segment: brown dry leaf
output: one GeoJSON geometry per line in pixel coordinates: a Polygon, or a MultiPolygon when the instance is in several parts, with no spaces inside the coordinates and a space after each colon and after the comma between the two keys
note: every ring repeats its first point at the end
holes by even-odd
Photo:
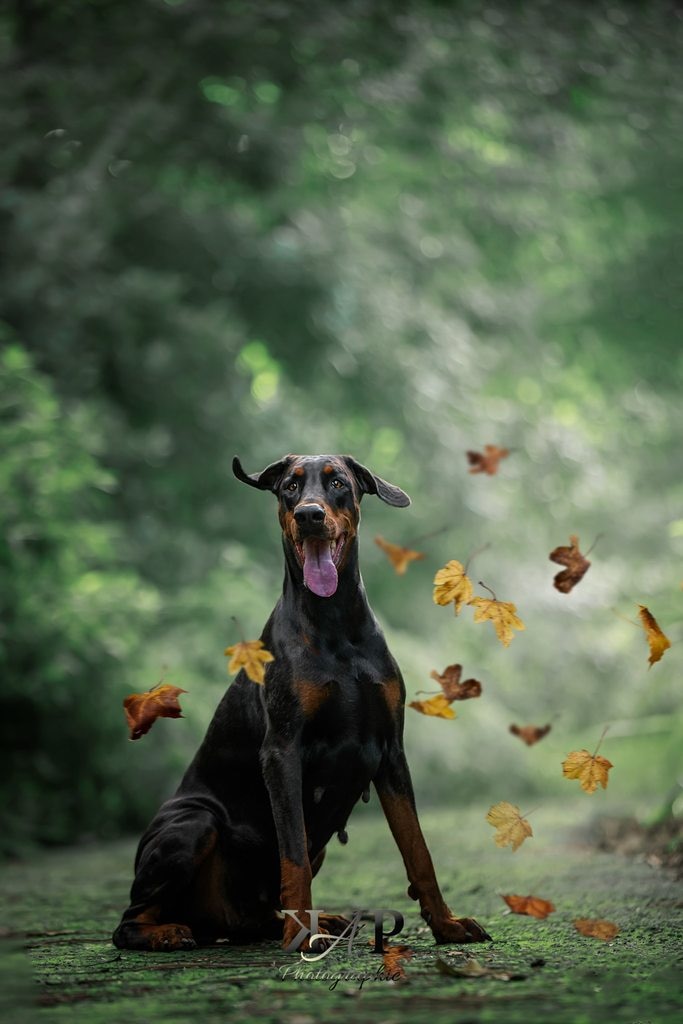
{"type": "Polygon", "coordinates": [[[500,847],[510,845],[515,852],[526,838],[533,835],[532,829],[527,820],[522,817],[518,807],[503,801],[492,806],[486,816],[486,820],[497,830],[493,840],[500,847]]]}
{"type": "Polygon", "coordinates": [[[638,605],[639,609],[639,616],[646,634],[650,650],[649,667],[661,659],[665,651],[671,647],[671,643],[662,631],[657,622],[646,606],[638,605]]]}
{"type": "MultiPolygon", "coordinates": [[[[403,961],[409,960],[414,956],[414,951],[411,947],[401,944],[392,945],[385,939],[383,942],[383,949],[382,956],[385,973],[388,978],[395,981],[404,981],[408,979],[403,965],[403,961]]],[[[374,948],[374,941],[372,940],[367,944],[374,948]]]]}
{"type": "Polygon", "coordinates": [[[596,919],[576,919],[573,922],[575,928],[584,936],[596,938],[606,941],[613,939],[620,931],[619,927],[614,923],[606,920],[596,919]]]}
{"type": "Polygon", "coordinates": [[[501,894],[502,898],[508,905],[513,913],[530,916],[540,919],[544,919],[556,909],[553,903],[544,899],[530,895],[525,897],[517,895],[505,895],[501,894]]]}
{"type": "Polygon", "coordinates": [[[551,731],[551,724],[547,724],[543,727],[530,725],[520,727],[515,724],[511,724],[509,728],[510,733],[519,737],[526,745],[531,746],[539,741],[551,731]]]}
{"type": "Polygon", "coordinates": [[[425,715],[450,719],[457,718],[456,713],[450,706],[451,701],[443,694],[438,694],[428,699],[421,701],[418,700],[410,702],[408,706],[425,715]]]}
{"type": "Polygon", "coordinates": [[[469,471],[471,474],[482,473],[493,475],[497,473],[500,461],[510,454],[509,449],[487,444],[484,448],[484,452],[467,451],[467,457],[471,467],[469,471]]]}
{"type": "Polygon", "coordinates": [[[430,677],[439,683],[442,688],[444,696],[450,701],[459,700],[464,700],[479,697],[482,692],[482,686],[480,682],[474,679],[468,679],[461,683],[462,665],[455,664],[446,667],[441,675],[435,670],[431,670],[430,677]]]}
{"type": "Polygon", "coordinates": [[[386,553],[395,570],[398,575],[404,575],[409,564],[414,561],[425,559],[425,554],[387,541],[379,535],[374,538],[376,544],[386,553]]]}
{"type": "Polygon", "coordinates": [[[476,608],[474,618],[475,622],[491,621],[502,644],[507,648],[513,638],[513,629],[521,631],[525,629],[525,625],[516,614],[516,607],[514,603],[479,597],[474,597],[468,603],[476,608]]]}
{"type": "Polygon", "coordinates": [[[243,641],[226,648],[224,653],[231,658],[228,667],[228,672],[235,672],[243,668],[250,679],[256,683],[263,684],[265,677],[265,664],[276,660],[270,651],[264,648],[263,641],[259,640],[252,641],[243,641]]]}
{"type": "Polygon", "coordinates": [[[605,789],[608,783],[608,772],[613,766],[611,762],[596,753],[591,755],[588,750],[583,749],[579,751],[575,751],[568,754],[566,759],[562,764],[564,776],[569,779],[578,779],[583,790],[588,793],[594,793],[599,783],[605,789]]]}
{"type": "Polygon", "coordinates": [[[455,967],[438,956],[435,961],[438,972],[451,977],[468,978],[482,978],[487,977],[502,981],[509,981],[524,980],[527,976],[521,973],[502,970],[484,966],[473,958],[468,958],[461,967],[455,967]]]}
{"type": "Polygon", "coordinates": [[[129,695],[124,699],[123,704],[131,740],[137,740],[148,732],[158,717],[178,718],[183,717],[178,700],[179,694],[188,692],[184,689],[168,684],[158,684],[149,691],[139,694],[135,693],[129,695]]]}
{"type": "Polygon", "coordinates": [[[458,560],[451,560],[445,566],[438,570],[434,578],[434,589],[433,598],[434,602],[440,605],[446,605],[453,601],[455,608],[455,615],[459,614],[460,608],[465,604],[469,604],[473,593],[472,584],[465,571],[465,567],[458,560]]]}
{"type": "Polygon", "coordinates": [[[575,535],[570,535],[570,547],[564,546],[558,546],[549,555],[549,559],[554,562],[568,567],[554,576],[553,584],[558,591],[567,594],[581,581],[591,564],[589,560],[582,555],[579,549],[579,538],[575,535]]]}

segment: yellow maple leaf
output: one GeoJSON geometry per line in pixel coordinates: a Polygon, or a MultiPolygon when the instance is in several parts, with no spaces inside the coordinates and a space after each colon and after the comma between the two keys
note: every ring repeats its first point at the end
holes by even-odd
{"type": "Polygon", "coordinates": [[[521,631],[525,629],[525,625],[516,614],[516,607],[514,603],[479,597],[474,597],[468,603],[476,607],[474,618],[475,622],[491,621],[502,644],[507,648],[513,638],[513,629],[521,631]]]}
{"type": "Polygon", "coordinates": [[[527,837],[533,836],[532,828],[526,819],[522,817],[518,807],[503,801],[492,806],[487,814],[486,819],[496,830],[494,837],[495,843],[501,847],[510,845],[515,852],[527,837]]]}
{"type": "Polygon", "coordinates": [[[646,606],[638,605],[639,609],[639,616],[646,634],[650,650],[649,667],[661,659],[664,653],[672,644],[662,631],[657,622],[646,606]]]}
{"type": "Polygon", "coordinates": [[[387,541],[379,535],[374,538],[376,544],[386,553],[396,572],[399,576],[405,574],[408,566],[412,561],[421,560],[425,558],[425,554],[387,541]]]}
{"type": "Polygon", "coordinates": [[[256,683],[263,684],[265,677],[265,664],[276,660],[270,651],[264,648],[263,641],[257,640],[253,641],[242,641],[226,648],[224,653],[231,658],[228,667],[228,672],[235,672],[243,668],[250,679],[256,683]]]}
{"type": "Polygon", "coordinates": [[[472,584],[465,571],[465,567],[458,560],[451,560],[445,566],[438,570],[434,578],[434,589],[433,598],[434,602],[440,605],[446,605],[454,601],[455,615],[459,614],[460,607],[471,602],[473,591],[472,584]]]}
{"type": "Polygon", "coordinates": [[[440,717],[448,719],[453,719],[457,717],[456,713],[450,705],[451,701],[442,693],[434,696],[427,700],[410,702],[409,706],[421,713],[429,716],[440,717]]]}
{"type": "Polygon", "coordinates": [[[566,759],[562,764],[564,777],[571,779],[578,779],[583,790],[588,793],[594,793],[599,783],[605,789],[608,783],[608,771],[614,765],[605,758],[596,753],[592,755],[588,750],[583,749],[568,754],[566,759]]]}

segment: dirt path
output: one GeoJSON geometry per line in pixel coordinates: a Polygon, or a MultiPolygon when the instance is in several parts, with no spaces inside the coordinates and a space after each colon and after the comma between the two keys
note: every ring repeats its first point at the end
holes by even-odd
{"type": "Polygon", "coordinates": [[[382,958],[369,951],[370,924],[352,949],[338,947],[317,964],[303,964],[298,954],[285,954],[276,943],[237,948],[225,945],[183,954],[139,954],[117,951],[108,941],[130,886],[134,842],[59,851],[5,870],[0,894],[6,909],[2,988],[15,1007],[5,1020],[108,1024],[143,1022],[222,1024],[233,1015],[243,1021],[286,1021],[290,1024],[373,1020],[377,1024],[417,1020],[512,1024],[529,1020],[557,1024],[599,1021],[658,1024],[682,1020],[683,886],[666,870],[595,850],[584,838],[586,801],[560,808],[573,827],[562,826],[557,808],[543,806],[533,814],[534,837],[515,853],[495,847],[481,809],[423,813],[422,821],[447,899],[456,913],[477,916],[496,941],[476,947],[436,947],[407,895],[403,868],[385,824],[367,808],[350,822],[348,847],[332,844],[314,894],[318,907],[337,913],[356,906],[398,909],[405,917],[404,930],[391,942],[409,945],[414,955],[403,962],[405,981],[376,980],[382,958]],[[544,922],[508,913],[499,893],[536,894],[554,901],[557,911],[544,922]],[[620,934],[609,943],[580,936],[571,923],[577,917],[606,918],[619,925],[620,934]],[[470,958],[514,979],[452,977],[438,971],[437,958],[458,969],[470,958]]]}

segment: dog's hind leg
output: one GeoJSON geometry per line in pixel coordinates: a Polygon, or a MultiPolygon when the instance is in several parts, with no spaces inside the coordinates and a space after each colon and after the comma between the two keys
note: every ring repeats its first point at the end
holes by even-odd
{"type": "MultiPolygon", "coordinates": [[[[113,935],[113,942],[117,947],[141,950],[168,951],[194,948],[196,943],[192,928],[196,916],[190,910],[197,890],[220,902],[219,893],[207,893],[206,878],[215,879],[220,833],[226,831],[225,811],[213,798],[200,795],[181,795],[165,802],[140,840],[135,864],[136,874],[131,890],[130,903],[113,935]]],[[[201,908],[202,916],[210,916],[211,908],[201,908]]]]}

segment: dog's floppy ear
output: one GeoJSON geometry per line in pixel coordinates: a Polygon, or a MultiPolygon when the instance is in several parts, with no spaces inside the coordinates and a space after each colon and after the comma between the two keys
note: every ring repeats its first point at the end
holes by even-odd
{"type": "Polygon", "coordinates": [[[355,475],[361,493],[376,494],[383,502],[396,507],[408,507],[411,503],[410,498],[403,490],[371,472],[368,468],[359,463],[350,456],[343,456],[344,460],[355,475]]]}
{"type": "Polygon", "coordinates": [[[232,463],[233,472],[239,480],[261,490],[269,490],[276,493],[280,481],[291,461],[291,455],[287,455],[278,461],[271,464],[258,474],[247,474],[243,469],[239,457],[235,456],[232,463]]]}

